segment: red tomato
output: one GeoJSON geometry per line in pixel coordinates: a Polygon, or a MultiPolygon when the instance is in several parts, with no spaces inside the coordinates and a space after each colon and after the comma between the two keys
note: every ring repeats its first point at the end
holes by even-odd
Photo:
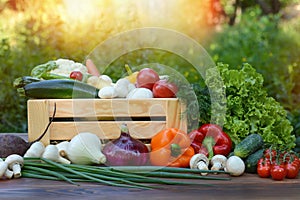
{"type": "Polygon", "coordinates": [[[297,165],[298,164],[294,164],[290,162],[289,162],[285,164],[286,172],[286,177],[292,179],[297,177],[298,175],[299,169],[297,165]]]}
{"type": "Polygon", "coordinates": [[[82,81],[83,77],[83,74],[79,71],[72,71],[70,74],[70,78],[73,79],[80,81],[82,81]]]}
{"type": "Polygon", "coordinates": [[[269,159],[262,158],[258,161],[257,168],[257,172],[259,176],[263,178],[267,178],[270,177],[271,173],[271,163],[269,159]]]}
{"type": "Polygon", "coordinates": [[[153,96],[156,98],[171,98],[175,97],[177,92],[178,92],[178,87],[174,84],[165,80],[160,80],[156,82],[155,83],[152,90],[153,92],[153,96]]]}
{"type": "Polygon", "coordinates": [[[264,153],[265,158],[269,159],[269,160],[273,159],[271,160],[274,161],[277,155],[277,153],[275,149],[273,149],[269,148],[265,150],[264,153]]]}
{"type": "Polygon", "coordinates": [[[296,156],[295,156],[293,161],[291,162],[294,164],[299,168],[300,168],[300,159],[296,156]]]}
{"type": "Polygon", "coordinates": [[[284,165],[280,164],[280,165],[278,164],[274,164],[271,168],[271,176],[273,180],[283,180],[286,176],[286,170],[284,165]]]}
{"type": "Polygon", "coordinates": [[[150,68],[142,68],[144,69],[140,70],[137,76],[136,81],[136,86],[139,88],[147,88],[151,90],[152,90],[153,86],[159,79],[159,74],[158,76],[157,72],[150,68]]]}

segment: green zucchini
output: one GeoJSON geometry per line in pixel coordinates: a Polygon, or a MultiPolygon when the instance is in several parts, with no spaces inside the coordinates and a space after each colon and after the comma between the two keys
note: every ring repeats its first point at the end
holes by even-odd
{"type": "Polygon", "coordinates": [[[238,156],[241,158],[245,158],[249,156],[251,154],[255,152],[259,149],[263,147],[264,141],[263,143],[263,138],[258,134],[250,134],[239,143],[235,146],[234,151],[234,155],[238,156]]]}
{"type": "Polygon", "coordinates": [[[245,162],[246,172],[251,173],[256,173],[257,171],[257,164],[259,159],[263,157],[264,153],[264,149],[260,149],[258,150],[252,154],[248,156],[245,160],[245,162]]]}
{"type": "Polygon", "coordinates": [[[92,86],[87,84],[80,81],[63,79],[53,79],[51,80],[44,80],[39,82],[35,82],[28,84],[23,87],[25,92],[25,96],[30,97],[28,98],[47,99],[61,99],[84,98],[98,98],[98,89],[92,86]]]}

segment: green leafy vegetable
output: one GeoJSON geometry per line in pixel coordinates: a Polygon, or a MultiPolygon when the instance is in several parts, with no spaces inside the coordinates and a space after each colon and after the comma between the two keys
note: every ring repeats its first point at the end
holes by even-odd
{"type": "Polygon", "coordinates": [[[49,72],[54,69],[58,68],[58,66],[55,61],[48,61],[47,63],[41,64],[33,68],[31,72],[31,76],[39,78],[43,78],[42,77],[44,74],[49,72]]]}
{"type": "Polygon", "coordinates": [[[247,136],[253,133],[260,134],[266,144],[281,146],[290,149],[295,146],[295,136],[292,134],[293,128],[290,122],[287,118],[287,113],[283,106],[273,98],[268,96],[267,92],[263,85],[263,76],[254,69],[251,65],[246,63],[242,65],[240,69],[229,69],[229,65],[218,63],[216,68],[219,70],[208,70],[205,81],[210,91],[225,89],[226,95],[226,104],[222,101],[214,101],[213,96],[211,96],[211,107],[219,108],[212,111],[211,116],[216,116],[211,119],[215,123],[223,126],[224,130],[228,133],[235,144],[239,143],[243,139],[247,136]],[[217,74],[219,72],[223,82],[223,86],[220,86],[220,81],[216,80],[217,74]],[[221,112],[223,107],[226,112],[221,112]]]}

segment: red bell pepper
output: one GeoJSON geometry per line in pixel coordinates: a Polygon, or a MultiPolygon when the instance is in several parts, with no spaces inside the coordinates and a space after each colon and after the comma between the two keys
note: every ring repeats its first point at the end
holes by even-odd
{"type": "Polygon", "coordinates": [[[232,143],[231,139],[228,134],[223,131],[221,127],[215,124],[205,124],[203,125],[197,129],[189,133],[189,136],[192,142],[191,145],[194,149],[195,153],[201,153],[205,154],[210,160],[213,156],[213,155],[220,154],[226,156],[231,152],[232,147],[232,143]]]}

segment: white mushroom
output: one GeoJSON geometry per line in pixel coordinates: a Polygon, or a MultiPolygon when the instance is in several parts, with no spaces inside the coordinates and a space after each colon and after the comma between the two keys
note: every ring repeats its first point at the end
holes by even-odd
{"type": "Polygon", "coordinates": [[[39,158],[41,157],[45,149],[45,147],[43,143],[39,141],[35,142],[34,142],[26,152],[24,155],[24,157],[28,157],[39,158]]]}
{"type": "Polygon", "coordinates": [[[130,82],[129,80],[125,78],[122,78],[118,80],[114,86],[115,90],[117,94],[117,97],[124,98],[128,95],[129,91],[129,86],[130,82]]]}
{"type": "MultiPolygon", "coordinates": [[[[194,155],[193,155],[191,159],[190,160],[190,167],[191,169],[208,170],[209,160],[204,154],[199,153],[194,155]]],[[[209,174],[204,172],[202,173],[201,174],[201,175],[205,175],[209,174]]]]}
{"type": "Polygon", "coordinates": [[[100,75],[99,78],[107,82],[108,83],[112,84],[112,79],[107,75],[100,75]]]}
{"type": "Polygon", "coordinates": [[[210,163],[211,161],[211,166],[212,164],[211,170],[216,170],[216,171],[224,169],[224,168],[226,164],[227,159],[224,155],[218,154],[216,155],[214,155],[211,160],[210,163]]]}
{"type": "Polygon", "coordinates": [[[224,169],[225,171],[230,173],[230,175],[235,176],[239,176],[243,174],[245,170],[245,164],[244,162],[240,157],[236,156],[232,156],[228,158],[226,162],[226,165],[224,169]]]}
{"type": "Polygon", "coordinates": [[[132,89],[128,94],[127,97],[129,99],[136,99],[149,98],[153,98],[153,94],[151,90],[146,88],[136,88],[132,89]]]}
{"type": "Polygon", "coordinates": [[[0,158],[0,178],[4,175],[6,178],[11,179],[13,177],[13,173],[12,171],[8,169],[8,164],[5,162],[0,158]]]}
{"type": "Polygon", "coordinates": [[[101,88],[98,93],[98,96],[103,99],[111,99],[117,97],[117,93],[114,87],[112,86],[106,86],[102,88],[101,88]]]}
{"type": "Polygon", "coordinates": [[[8,169],[12,170],[13,172],[13,174],[14,178],[18,178],[21,177],[21,167],[23,167],[24,160],[23,157],[17,154],[12,154],[8,156],[5,160],[5,161],[8,165],[8,169]]]}

